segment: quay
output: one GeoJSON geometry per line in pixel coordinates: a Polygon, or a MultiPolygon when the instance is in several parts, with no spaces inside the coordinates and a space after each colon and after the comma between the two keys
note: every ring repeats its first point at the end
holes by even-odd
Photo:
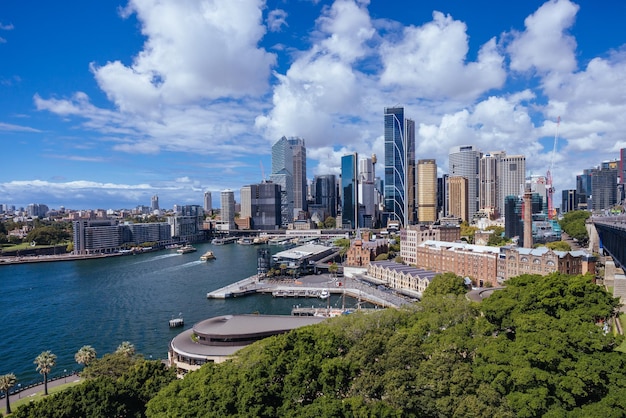
{"type": "Polygon", "coordinates": [[[297,279],[276,279],[260,278],[256,275],[252,276],[216,290],[207,293],[207,299],[223,299],[241,297],[254,294],[266,294],[275,297],[318,297],[324,288],[331,294],[346,295],[363,302],[368,302],[380,307],[397,307],[414,302],[418,299],[398,294],[388,289],[381,289],[352,278],[346,277],[339,279],[333,278],[326,274],[304,276],[297,279]]]}

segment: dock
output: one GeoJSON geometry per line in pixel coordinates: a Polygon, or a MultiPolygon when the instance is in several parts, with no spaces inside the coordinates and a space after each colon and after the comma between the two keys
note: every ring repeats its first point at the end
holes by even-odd
{"type": "Polygon", "coordinates": [[[336,283],[330,283],[326,280],[321,280],[319,275],[300,278],[296,280],[276,280],[260,279],[255,275],[221,288],[207,293],[207,299],[223,299],[239,297],[256,294],[266,294],[274,297],[297,298],[306,298],[319,297],[323,289],[327,289],[330,294],[339,295],[346,295],[364,302],[368,302],[380,307],[398,307],[416,301],[404,296],[399,295],[393,292],[381,290],[375,287],[364,284],[356,280],[348,278],[341,279],[341,286],[337,286],[336,283]]]}
{"type": "Polygon", "coordinates": [[[184,321],[182,317],[180,318],[176,318],[169,320],[169,327],[171,328],[180,327],[184,326],[184,321]]]}

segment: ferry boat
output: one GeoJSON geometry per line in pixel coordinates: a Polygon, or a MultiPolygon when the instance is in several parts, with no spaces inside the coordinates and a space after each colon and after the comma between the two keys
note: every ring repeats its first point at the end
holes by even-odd
{"type": "Polygon", "coordinates": [[[177,253],[182,254],[184,254],[194,252],[198,250],[194,247],[188,244],[184,246],[178,249],[177,248],[177,253]]]}
{"type": "Polygon", "coordinates": [[[213,252],[211,251],[207,251],[207,252],[203,254],[200,258],[201,261],[205,261],[212,260],[216,258],[213,252]]]}

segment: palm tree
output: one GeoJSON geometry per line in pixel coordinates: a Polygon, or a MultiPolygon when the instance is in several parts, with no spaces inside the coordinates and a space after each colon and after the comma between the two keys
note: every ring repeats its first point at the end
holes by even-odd
{"type": "Polygon", "coordinates": [[[0,376],[0,391],[3,391],[5,393],[6,403],[6,414],[10,416],[11,412],[9,397],[9,390],[15,385],[17,380],[15,375],[12,373],[7,374],[0,376]]]}
{"type": "Polygon", "coordinates": [[[127,341],[123,341],[118,347],[115,353],[117,354],[121,354],[125,356],[130,357],[134,355],[135,353],[135,349],[134,345],[127,341]]]}
{"type": "Polygon", "coordinates": [[[74,356],[75,360],[78,364],[84,364],[86,367],[92,361],[96,358],[96,351],[93,347],[89,345],[85,345],[78,350],[74,356]]]}
{"type": "Polygon", "coordinates": [[[336,277],[336,273],[337,273],[339,268],[338,265],[334,262],[331,264],[330,264],[328,269],[332,276],[332,277],[336,277]]]}
{"type": "Polygon", "coordinates": [[[48,393],[48,387],[47,382],[48,375],[53,367],[56,365],[56,356],[48,350],[43,352],[37,356],[34,362],[37,366],[37,370],[44,376],[44,393],[47,397],[48,393]]]}

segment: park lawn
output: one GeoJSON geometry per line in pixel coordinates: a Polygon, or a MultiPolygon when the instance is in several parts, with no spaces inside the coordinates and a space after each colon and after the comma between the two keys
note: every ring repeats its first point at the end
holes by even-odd
{"type": "MultiPolygon", "coordinates": [[[[31,402],[35,402],[40,400],[44,398],[44,390],[42,384],[42,390],[33,395],[24,397],[19,399],[15,401],[12,400],[10,405],[13,412],[20,406],[27,403],[31,402]]],[[[51,388],[49,386],[48,395],[49,397],[55,393],[65,390],[69,387],[80,384],[85,380],[80,380],[78,381],[73,381],[51,388]]],[[[0,407],[0,412],[4,413],[6,408],[5,401],[6,400],[2,400],[0,407]]]]}
{"type": "MultiPolygon", "coordinates": [[[[618,317],[618,319],[622,328],[623,331],[626,324],[626,315],[625,313],[621,313],[618,317]]],[[[626,353],[626,338],[616,349],[616,351],[618,351],[626,353]]]]}

